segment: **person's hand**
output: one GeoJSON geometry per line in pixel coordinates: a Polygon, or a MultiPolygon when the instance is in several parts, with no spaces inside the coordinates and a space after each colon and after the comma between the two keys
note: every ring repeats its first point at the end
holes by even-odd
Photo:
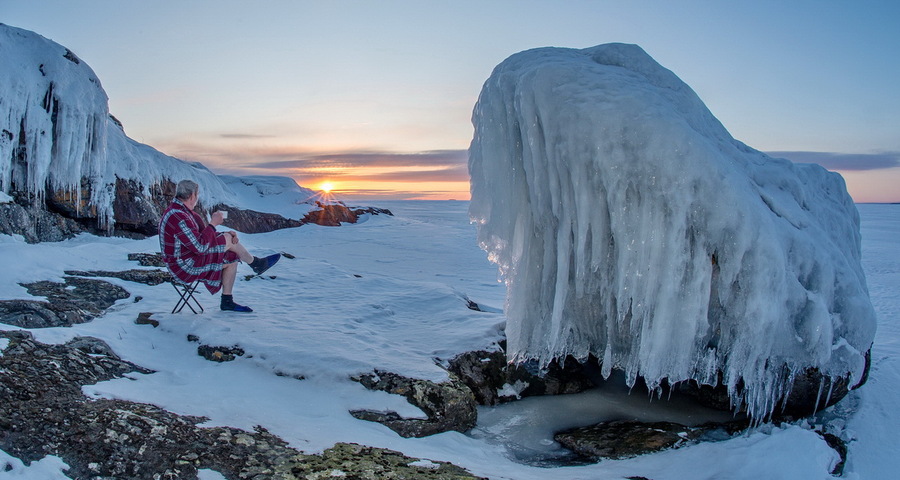
{"type": "Polygon", "coordinates": [[[229,233],[232,237],[232,243],[236,244],[239,243],[238,236],[236,232],[234,231],[229,231],[225,233],[229,233]]]}
{"type": "Polygon", "coordinates": [[[223,215],[221,211],[216,211],[211,214],[210,219],[210,224],[214,226],[217,226],[222,224],[224,220],[223,215]]]}

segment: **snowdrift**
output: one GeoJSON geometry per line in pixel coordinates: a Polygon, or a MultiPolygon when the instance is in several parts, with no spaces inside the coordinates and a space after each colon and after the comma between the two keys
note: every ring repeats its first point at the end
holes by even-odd
{"type": "Polygon", "coordinates": [[[874,337],[875,319],[860,261],[859,216],[841,177],[818,166],[772,158],[734,139],[689,87],[635,45],[608,44],[582,50],[545,48],[517,53],[498,65],[485,83],[473,114],[475,132],[469,154],[472,201],[469,214],[477,225],[479,242],[499,268],[507,286],[507,330],[510,361],[538,360],[543,367],[556,358],[600,359],[605,376],[613,369],[625,370],[630,386],[642,376],[651,388],[687,380],[709,385],[725,384],[734,407],[743,406],[758,419],[773,411],[800,373],[815,368],[827,377],[859,377],[874,337]]]}
{"type": "MultiPolygon", "coordinates": [[[[202,164],[185,162],[127,137],[121,125],[108,111],[108,98],[98,78],[89,66],[66,48],[32,32],[0,24],[0,191],[7,193],[16,189],[34,194],[36,203],[40,203],[48,191],[74,195],[77,208],[95,209],[99,224],[111,227],[117,180],[132,180],[143,189],[143,197],[151,197],[151,187],[166,180],[177,182],[182,179],[191,179],[200,184],[201,204],[209,206],[220,204],[238,206],[242,198],[202,164]]],[[[292,190],[292,197],[314,197],[314,192],[296,185],[293,180],[281,177],[254,177],[243,180],[243,185],[255,185],[257,189],[266,190],[268,185],[278,185],[281,191],[292,190]]],[[[305,208],[289,214],[300,217],[310,209],[305,208]]],[[[235,182],[235,177],[228,177],[226,181],[235,182]]]]}

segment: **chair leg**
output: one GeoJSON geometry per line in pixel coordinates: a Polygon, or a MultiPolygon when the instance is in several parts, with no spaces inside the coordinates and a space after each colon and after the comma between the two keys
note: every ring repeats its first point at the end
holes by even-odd
{"type": "Polygon", "coordinates": [[[204,310],[202,306],[194,296],[194,294],[200,283],[199,279],[192,284],[178,284],[172,281],[171,283],[178,293],[180,297],[172,311],[173,314],[178,313],[186,306],[195,314],[203,312],[204,310]],[[194,304],[198,308],[194,309],[194,304]]]}

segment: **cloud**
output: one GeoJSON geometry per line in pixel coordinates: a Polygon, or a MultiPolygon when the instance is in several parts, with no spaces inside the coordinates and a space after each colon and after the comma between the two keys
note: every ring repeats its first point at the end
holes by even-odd
{"type": "Polygon", "coordinates": [[[773,151],[766,152],[769,156],[784,158],[796,163],[816,163],[830,170],[855,171],[865,171],[891,168],[900,166],[900,152],[885,152],[869,154],[852,154],[825,152],[795,151],[773,151]]]}
{"type": "Polygon", "coordinates": [[[443,167],[454,168],[467,165],[467,150],[440,150],[408,154],[404,153],[380,152],[355,152],[320,154],[305,154],[297,152],[270,153],[262,157],[271,160],[254,162],[254,167],[275,169],[294,168],[304,169],[315,168],[405,167],[443,167]],[[285,157],[294,157],[286,160],[277,159],[285,157]]]}
{"type": "Polygon", "coordinates": [[[393,200],[468,200],[468,192],[456,190],[432,190],[408,191],[377,189],[369,189],[361,188],[344,190],[339,194],[343,198],[351,198],[357,201],[383,199],[389,198],[393,200]]]}
{"type": "Polygon", "coordinates": [[[402,171],[397,171],[369,174],[353,174],[354,180],[369,181],[421,182],[469,182],[469,177],[467,165],[457,165],[444,168],[424,170],[402,171]]]}
{"type": "MultiPolygon", "coordinates": [[[[326,176],[336,179],[346,177],[358,182],[405,182],[410,183],[433,182],[469,182],[467,161],[468,157],[466,150],[440,150],[417,153],[369,152],[354,152],[317,154],[311,154],[300,152],[281,152],[257,154],[252,162],[248,162],[247,166],[258,171],[268,171],[272,174],[284,174],[326,176]]],[[[244,154],[243,157],[253,156],[244,154]]]]}
{"type": "MultiPolygon", "coordinates": [[[[468,150],[438,150],[410,153],[383,151],[346,151],[328,152],[316,151],[302,146],[216,145],[179,141],[170,144],[169,153],[186,161],[200,161],[216,173],[234,175],[272,175],[293,177],[300,185],[311,186],[327,180],[340,183],[339,190],[354,197],[407,198],[468,198],[468,150]]],[[[219,134],[239,138],[244,134],[219,134]]]]}
{"type": "Polygon", "coordinates": [[[247,139],[270,138],[275,138],[275,135],[250,134],[242,133],[223,133],[218,135],[220,138],[235,139],[247,139]]]}

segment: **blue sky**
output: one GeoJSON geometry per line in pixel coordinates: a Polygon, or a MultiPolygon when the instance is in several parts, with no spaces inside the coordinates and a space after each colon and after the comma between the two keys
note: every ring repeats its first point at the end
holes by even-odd
{"type": "Polygon", "coordinates": [[[900,1],[559,1],[259,1],[90,1],[0,0],[0,22],[34,31],[72,49],[96,71],[110,97],[110,111],[122,121],[129,136],[179,158],[200,161],[219,173],[289,175],[310,188],[327,178],[353,198],[467,198],[465,151],[472,137],[471,112],[483,82],[498,63],[518,51],[541,46],[586,47],[609,42],[636,43],[693,88],[734,137],[754,148],[796,160],[817,162],[843,174],[856,201],[900,201],[900,61],[900,1]]]}

